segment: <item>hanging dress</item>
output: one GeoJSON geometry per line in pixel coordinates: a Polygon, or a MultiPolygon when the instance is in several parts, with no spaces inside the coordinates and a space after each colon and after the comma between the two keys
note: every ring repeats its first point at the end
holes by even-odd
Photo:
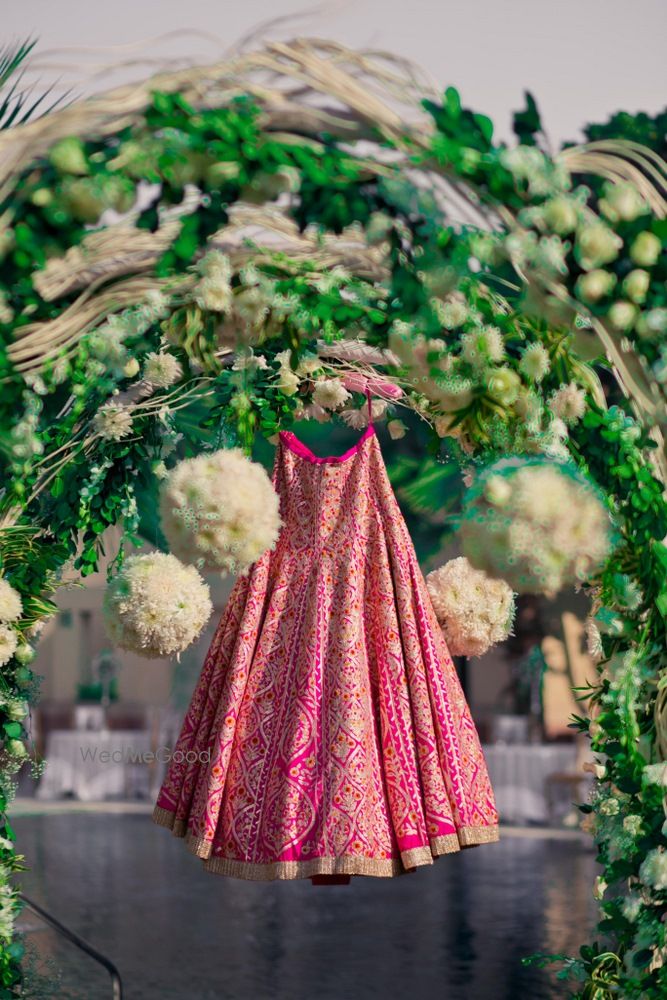
{"type": "Polygon", "coordinates": [[[235,585],[211,644],[154,810],[154,821],[183,838],[209,871],[254,880],[313,877],[316,882],[348,875],[391,876],[432,862],[435,856],[498,839],[498,816],[478,736],[430,600],[403,517],[389,482],[375,431],[371,424],[354,447],[341,456],[316,457],[292,432],[280,432],[272,480],[280,499],[283,526],[275,549],[265,553],[235,585]]]}

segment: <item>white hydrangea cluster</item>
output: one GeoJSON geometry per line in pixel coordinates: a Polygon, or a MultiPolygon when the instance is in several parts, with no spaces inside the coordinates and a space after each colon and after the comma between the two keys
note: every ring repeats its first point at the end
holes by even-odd
{"type": "Polygon", "coordinates": [[[195,568],[191,566],[184,566],[174,555],[156,552],[128,558],[117,576],[110,582],[105,594],[103,608],[107,632],[115,645],[148,658],[177,656],[200,635],[212,611],[209,589],[195,568]]]}
{"type": "Polygon", "coordinates": [[[464,551],[473,565],[496,577],[502,577],[518,592],[554,594],[566,585],[585,580],[597,571],[612,549],[612,527],[609,515],[592,483],[572,465],[535,457],[526,459],[513,458],[498,461],[479,476],[465,497],[461,531],[464,551]]]}
{"type": "Polygon", "coordinates": [[[133,425],[131,412],[126,406],[116,403],[107,403],[100,408],[96,414],[93,421],[94,430],[103,438],[107,440],[119,441],[131,434],[133,425]]]}
{"type": "Polygon", "coordinates": [[[472,567],[464,556],[452,560],[427,575],[426,582],[436,616],[441,626],[450,651],[454,655],[481,656],[496,643],[506,640],[511,631],[515,609],[513,590],[502,580],[491,578],[485,573],[472,567]]]}
{"type": "Polygon", "coordinates": [[[244,573],[266,550],[274,547],[280,528],[279,499],[264,468],[247,458],[241,449],[223,449],[218,451],[182,461],[171,470],[161,488],[161,513],[163,530],[173,552],[184,561],[209,569],[230,573],[244,573]]]}

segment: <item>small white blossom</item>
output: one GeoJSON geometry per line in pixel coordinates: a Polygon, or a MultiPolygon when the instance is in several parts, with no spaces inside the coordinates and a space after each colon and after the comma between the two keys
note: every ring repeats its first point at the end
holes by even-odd
{"type": "Polygon", "coordinates": [[[236,356],[232,369],[234,371],[242,371],[253,372],[268,369],[268,363],[265,355],[255,355],[251,347],[236,356]]]}
{"type": "Polygon", "coordinates": [[[582,418],[586,411],[585,391],[573,382],[562,386],[551,395],[549,402],[549,408],[554,415],[564,421],[567,425],[572,426],[582,418]]]}
{"type": "Polygon", "coordinates": [[[577,232],[575,251],[578,261],[582,268],[587,271],[598,268],[616,259],[623,243],[622,238],[602,222],[596,221],[583,225],[577,232]]]}
{"type": "Polygon", "coordinates": [[[95,430],[103,439],[118,441],[132,433],[132,414],[128,408],[120,404],[108,403],[101,407],[94,417],[93,424],[95,430]]]}
{"type": "Polygon", "coordinates": [[[493,326],[486,326],[465,333],[461,339],[461,357],[475,368],[485,367],[489,362],[499,362],[504,358],[505,352],[502,335],[499,329],[493,326]]]}
{"type": "Polygon", "coordinates": [[[144,380],[152,386],[159,388],[167,388],[180,379],[183,373],[181,364],[174,356],[167,352],[156,353],[152,352],[146,356],[143,373],[144,380]]]}
{"type": "Polygon", "coordinates": [[[231,284],[232,268],[228,257],[219,251],[210,251],[200,262],[198,268],[202,276],[193,291],[193,297],[198,306],[207,311],[224,313],[230,309],[232,303],[233,295],[231,284]]]}
{"type": "Polygon", "coordinates": [[[548,352],[544,346],[540,343],[535,343],[528,346],[523,350],[519,366],[523,374],[531,381],[539,384],[550,370],[550,360],[548,352]]]}
{"type": "Polygon", "coordinates": [[[642,777],[643,783],[650,785],[657,785],[667,788],[667,761],[662,761],[654,764],[647,765],[643,768],[642,777]]]}
{"type": "Polygon", "coordinates": [[[313,401],[325,409],[332,410],[337,409],[344,404],[347,400],[351,398],[349,393],[338,379],[321,379],[316,384],[313,393],[313,401]]]}

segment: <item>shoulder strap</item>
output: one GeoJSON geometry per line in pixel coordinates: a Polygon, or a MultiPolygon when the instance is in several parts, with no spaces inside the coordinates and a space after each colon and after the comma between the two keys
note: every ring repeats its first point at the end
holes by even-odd
{"type": "Polygon", "coordinates": [[[372,398],[370,390],[367,385],[366,390],[367,401],[368,405],[368,417],[369,427],[372,423],[372,398]]]}

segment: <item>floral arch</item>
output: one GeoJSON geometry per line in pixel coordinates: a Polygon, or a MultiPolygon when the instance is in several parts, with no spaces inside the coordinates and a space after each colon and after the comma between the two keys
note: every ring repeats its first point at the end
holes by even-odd
{"type": "Polygon", "coordinates": [[[56,611],[54,598],[64,566],[86,576],[95,569],[106,527],[122,522],[123,540],[110,572],[118,573],[139,529],[140,497],[180,458],[235,445],[249,452],[257,435],[268,439],[303,415],[363,425],[363,378],[400,386],[401,398],[377,400],[394,438],[405,434],[404,409],[430,428],[430,454],[455,456],[469,479],[459,526],[469,560],[523,592],[553,592],[577,582],[592,594],[590,633],[598,664],[594,722],[578,719],[600,761],[588,819],[605,873],[596,884],[601,916],[595,940],[563,964],[575,997],[655,997],[665,995],[667,687],[665,683],[667,508],[664,497],[667,365],[665,279],[665,164],[655,152],[631,139],[595,141],[548,155],[532,98],[515,120],[516,145],[495,142],[491,120],[464,107],[456,90],[436,91],[411,67],[387,56],[349,51],[331,42],[301,40],[270,45],[218,65],[191,68],[81,101],[0,133],[0,308],[3,474],[0,507],[2,716],[0,937],[3,996],[19,990],[21,945],[12,933],[18,898],[11,874],[19,867],[7,814],[14,775],[26,758],[27,708],[37,691],[30,664],[41,621],[56,611]],[[562,527],[564,510],[578,513],[562,527]]]}

